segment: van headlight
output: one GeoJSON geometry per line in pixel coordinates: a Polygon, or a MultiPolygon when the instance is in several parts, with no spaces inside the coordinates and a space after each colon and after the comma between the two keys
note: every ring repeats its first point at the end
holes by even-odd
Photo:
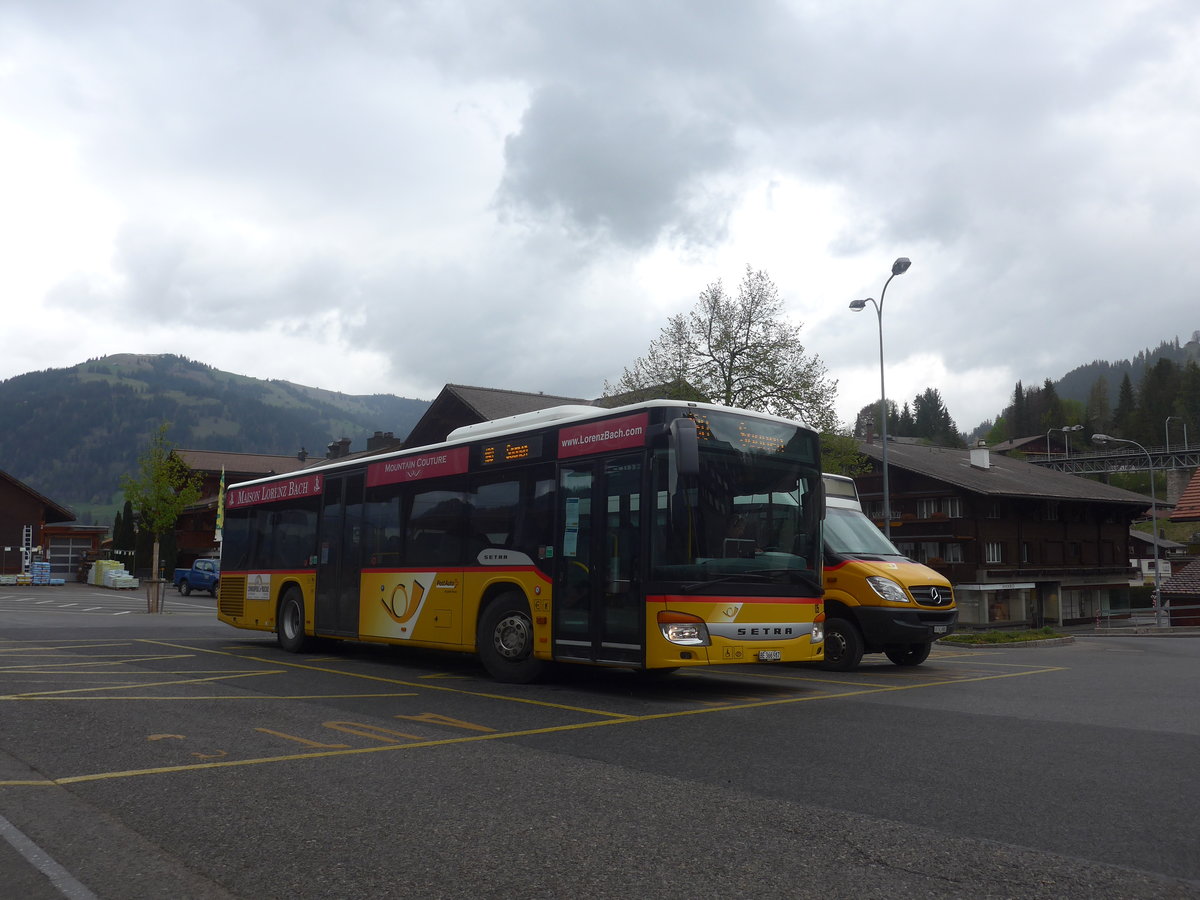
{"type": "Polygon", "coordinates": [[[909,597],[901,585],[891,579],[880,576],[871,576],[866,579],[871,588],[883,599],[890,602],[903,603],[911,602],[909,597]]]}

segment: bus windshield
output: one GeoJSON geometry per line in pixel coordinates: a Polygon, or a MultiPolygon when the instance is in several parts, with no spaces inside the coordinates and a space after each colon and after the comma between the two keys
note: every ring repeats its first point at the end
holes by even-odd
{"type": "Polygon", "coordinates": [[[844,556],[902,556],[900,552],[892,543],[861,511],[830,506],[827,510],[824,531],[825,544],[833,553],[844,556]]]}
{"type": "Polygon", "coordinates": [[[820,481],[815,434],[785,423],[711,414],[697,420],[700,471],[695,477],[677,474],[670,450],[659,450],[654,457],[655,520],[653,534],[651,577],[654,581],[681,582],[681,591],[700,591],[719,583],[722,591],[737,583],[753,594],[752,586],[820,587],[820,481]]]}

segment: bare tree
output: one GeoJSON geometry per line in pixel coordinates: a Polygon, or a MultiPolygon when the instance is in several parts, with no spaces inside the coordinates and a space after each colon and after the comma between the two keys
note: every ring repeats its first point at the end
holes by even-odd
{"type": "Polygon", "coordinates": [[[614,385],[605,384],[605,395],[639,391],[655,385],[688,384],[711,402],[796,418],[821,431],[835,431],[839,424],[833,407],[837,382],[828,378],[824,364],[816,355],[807,355],[799,339],[800,325],[786,322],[776,284],[763,272],[747,268],[736,297],[727,294],[720,280],[704,288],[691,312],[671,317],[645,355],[634,362],[614,385]]]}

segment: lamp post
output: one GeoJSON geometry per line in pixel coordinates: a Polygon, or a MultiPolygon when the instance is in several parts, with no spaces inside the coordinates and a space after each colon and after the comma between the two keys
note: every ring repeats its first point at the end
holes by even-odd
{"type": "Polygon", "coordinates": [[[883,306],[887,288],[893,278],[909,269],[911,262],[908,258],[900,257],[893,264],[891,274],[885,282],[878,303],[872,298],[856,300],[849,303],[849,308],[855,311],[862,311],[869,302],[876,308],[879,334],[880,380],[880,405],[882,460],[882,472],[884,531],[886,536],[890,539],[890,524],[891,518],[888,465],[886,392],[885,384],[884,349],[882,324],[883,306]]]}
{"type": "Polygon", "coordinates": [[[1082,430],[1084,426],[1081,423],[1076,425],[1065,426],[1058,428],[1049,428],[1046,434],[1046,453],[1048,458],[1050,454],[1049,439],[1049,434],[1054,431],[1059,431],[1064,433],[1066,450],[1065,458],[1070,459],[1069,433],[1082,430]]]}
{"type": "Polygon", "coordinates": [[[1157,520],[1157,502],[1154,481],[1154,470],[1152,458],[1144,446],[1135,441],[1113,437],[1105,434],[1093,434],[1092,439],[1093,443],[1102,444],[1111,442],[1129,444],[1137,447],[1146,455],[1150,477],[1150,483],[1152,503],[1152,539],[1154,555],[1154,591],[1153,602],[1156,626],[1163,627],[1163,611],[1160,590],[1159,555],[1157,520]]]}

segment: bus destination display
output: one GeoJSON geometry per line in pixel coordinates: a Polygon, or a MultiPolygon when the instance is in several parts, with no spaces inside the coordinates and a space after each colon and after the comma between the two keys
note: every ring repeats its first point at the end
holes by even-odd
{"type": "Polygon", "coordinates": [[[485,445],[480,448],[480,462],[483,466],[536,459],[542,456],[542,435],[537,435],[524,438],[519,441],[506,441],[485,445]]]}

